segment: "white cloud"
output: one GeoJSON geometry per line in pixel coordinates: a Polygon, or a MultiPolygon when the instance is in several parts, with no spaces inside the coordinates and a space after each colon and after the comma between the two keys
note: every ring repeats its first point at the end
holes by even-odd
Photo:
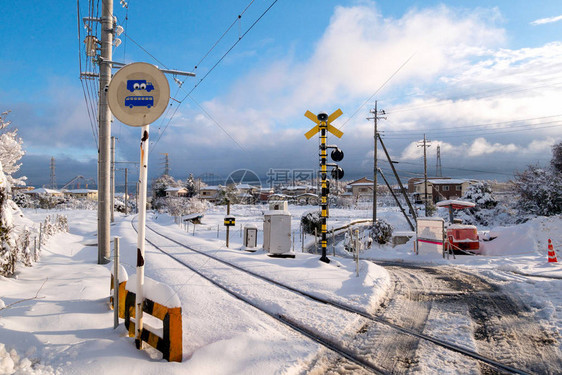
{"type": "Polygon", "coordinates": [[[544,18],[535,20],[530,23],[532,25],[539,25],[557,22],[561,20],[562,20],[562,15],[560,15],[560,16],[544,18]]]}
{"type": "Polygon", "coordinates": [[[486,155],[499,152],[504,153],[508,153],[515,152],[519,149],[516,145],[512,144],[490,143],[486,139],[482,138],[478,138],[468,147],[467,152],[468,156],[479,156],[486,155]]]}

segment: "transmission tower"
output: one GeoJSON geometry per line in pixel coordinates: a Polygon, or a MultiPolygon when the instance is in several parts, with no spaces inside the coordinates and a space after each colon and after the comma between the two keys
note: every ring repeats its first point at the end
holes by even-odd
{"type": "Polygon", "coordinates": [[[56,181],[55,166],[55,158],[53,157],[51,157],[50,166],[50,186],[52,189],[56,189],[57,187],[56,181]]]}
{"type": "Polygon", "coordinates": [[[161,153],[161,155],[164,155],[164,170],[163,175],[169,175],[169,157],[168,153],[161,153]]]}
{"type": "Polygon", "coordinates": [[[442,169],[441,160],[440,149],[440,145],[437,145],[437,153],[436,172],[436,176],[438,177],[442,177],[442,169]]]}

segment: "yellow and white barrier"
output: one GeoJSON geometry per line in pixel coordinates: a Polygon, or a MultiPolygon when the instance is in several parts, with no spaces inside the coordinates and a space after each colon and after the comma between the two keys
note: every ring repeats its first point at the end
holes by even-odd
{"type": "MultiPolygon", "coordinates": [[[[149,322],[145,320],[141,334],[141,340],[163,353],[163,358],[169,361],[182,362],[182,313],[179,299],[172,289],[168,286],[145,277],[144,282],[144,287],[143,312],[153,317],[162,321],[162,328],[152,327],[149,322]]],[[[136,284],[135,275],[133,275],[126,284],[123,293],[119,293],[119,316],[125,320],[125,327],[128,329],[129,337],[135,337],[135,301],[136,297],[135,290],[136,284]]]]}
{"type": "MultiPolygon", "coordinates": [[[[118,280],[119,288],[119,297],[125,292],[125,286],[128,279],[128,275],[126,270],[121,264],[119,267],[119,276],[118,280]]],[[[110,294],[109,301],[110,309],[114,310],[114,301],[113,303],[114,296],[113,292],[114,288],[114,273],[112,267],[111,271],[110,294]]],[[[123,318],[125,316],[121,312],[123,309],[123,305],[124,304],[120,303],[119,308],[120,306],[119,317],[123,318]]],[[[121,302],[121,298],[119,298],[120,302],[121,302]]]]}

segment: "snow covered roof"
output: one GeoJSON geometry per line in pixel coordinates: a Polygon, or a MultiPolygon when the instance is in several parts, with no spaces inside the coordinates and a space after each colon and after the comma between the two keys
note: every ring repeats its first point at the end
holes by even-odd
{"type": "Polygon", "coordinates": [[[65,192],[73,194],[82,194],[93,193],[97,192],[97,190],[87,189],[72,189],[70,190],[66,190],[65,192]]]}
{"type": "Polygon", "coordinates": [[[61,194],[61,192],[57,190],[45,188],[38,188],[28,191],[23,191],[23,193],[32,194],[61,194]]]}
{"type": "Polygon", "coordinates": [[[368,183],[370,182],[362,182],[360,183],[352,183],[347,185],[350,186],[373,186],[373,183],[372,182],[368,183]]]}
{"type": "Polygon", "coordinates": [[[240,189],[253,189],[257,187],[247,184],[239,184],[235,186],[237,187],[235,188],[240,189]]]}
{"type": "Polygon", "coordinates": [[[203,190],[219,190],[219,187],[217,186],[208,186],[204,187],[202,187],[200,188],[201,192],[203,190]]]}
{"type": "Polygon", "coordinates": [[[184,187],[170,187],[165,190],[166,191],[179,191],[188,190],[184,187]]]}
{"type": "Polygon", "coordinates": [[[444,200],[436,203],[437,208],[438,207],[446,207],[451,206],[456,209],[460,209],[474,207],[476,203],[466,201],[454,200],[444,200]]]}
{"type": "MultiPolygon", "coordinates": [[[[462,179],[428,179],[428,183],[429,182],[436,185],[447,184],[461,184],[467,181],[468,180],[462,179]]],[[[422,183],[423,183],[423,181],[419,182],[422,183]]]]}

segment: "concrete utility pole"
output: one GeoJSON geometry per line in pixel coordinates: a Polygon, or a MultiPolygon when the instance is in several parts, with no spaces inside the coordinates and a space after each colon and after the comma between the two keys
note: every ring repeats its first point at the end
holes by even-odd
{"type": "Polygon", "coordinates": [[[416,145],[419,147],[423,147],[424,151],[424,195],[425,211],[425,215],[427,218],[428,208],[428,195],[427,186],[428,182],[427,175],[427,152],[426,154],[427,147],[431,146],[426,139],[425,133],[424,136],[423,142],[424,143],[416,145]]]}
{"type": "Polygon", "coordinates": [[[377,101],[375,101],[375,108],[370,111],[373,115],[373,117],[368,117],[367,120],[374,120],[374,156],[373,179],[373,204],[372,213],[373,225],[375,225],[377,218],[377,172],[378,168],[377,149],[377,136],[378,138],[377,121],[379,119],[386,119],[386,117],[379,117],[380,114],[385,115],[385,110],[378,111],[377,106],[377,101]]]}
{"type": "Polygon", "coordinates": [[[111,205],[110,211],[111,213],[111,223],[115,222],[114,221],[114,217],[115,195],[115,145],[116,137],[112,136],[111,139],[111,173],[110,177],[111,191],[111,199],[110,197],[111,205]]]}
{"type": "Polygon", "coordinates": [[[110,206],[111,202],[110,191],[110,147],[111,125],[111,112],[107,100],[107,91],[111,78],[111,64],[108,62],[112,60],[113,28],[113,0],[103,0],[102,5],[101,32],[101,58],[99,61],[99,80],[100,84],[99,97],[99,147],[98,172],[98,264],[104,264],[110,262],[110,206]]]}
{"type": "Polygon", "coordinates": [[[126,216],[128,213],[128,168],[125,168],[125,190],[124,188],[125,194],[124,198],[125,204],[124,212],[126,216]]]}

